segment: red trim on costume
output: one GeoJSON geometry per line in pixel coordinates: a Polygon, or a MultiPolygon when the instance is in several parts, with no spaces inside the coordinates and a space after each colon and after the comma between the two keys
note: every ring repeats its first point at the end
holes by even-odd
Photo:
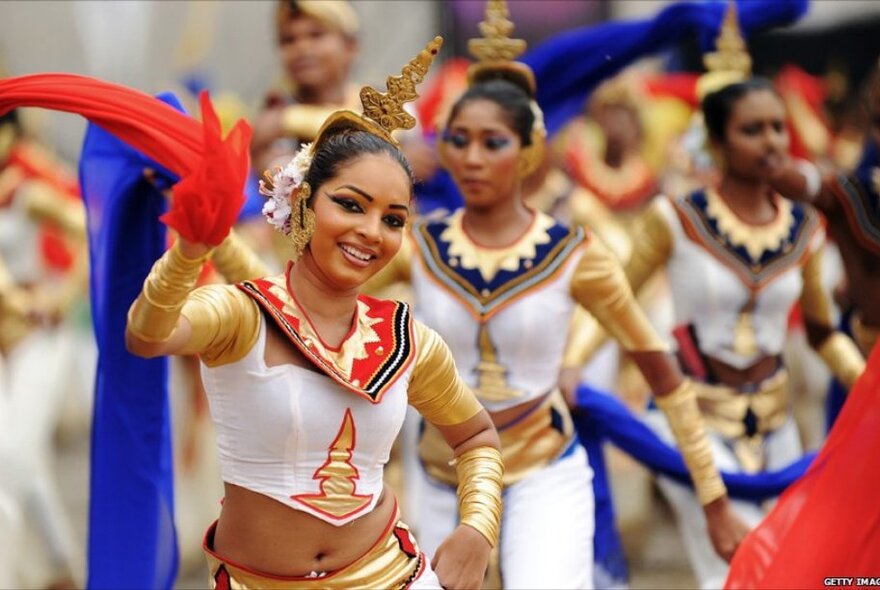
{"type": "MultiPolygon", "coordinates": [[[[301,335],[301,318],[288,311],[295,311],[308,323],[308,317],[289,289],[289,276],[293,265],[289,265],[283,279],[284,286],[279,285],[279,277],[246,281],[236,285],[260,304],[296,348],[321,371],[348,390],[374,403],[379,403],[386,392],[408,368],[415,357],[412,320],[409,308],[405,303],[359,295],[357,300],[366,306],[366,317],[382,320],[370,326],[380,340],[365,344],[366,358],[352,360],[351,375],[342,374],[331,358],[323,356],[314,343],[307,343],[305,337],[301,335]]],[[[350,333],[337,348],[326,347],[331,353],[340,350],[346,341],[356,333],[359,319],[355,318],[350,333]]],[[[311,325],[313,333],[324,347],[316,329],[311,325]]]]}

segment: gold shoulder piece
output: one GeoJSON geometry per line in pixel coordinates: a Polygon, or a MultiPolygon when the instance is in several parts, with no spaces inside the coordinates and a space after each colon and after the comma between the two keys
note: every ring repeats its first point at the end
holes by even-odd
{"type": "Polygon", "coordinates": [[[414,326],[416,353],[415,365],[409,384],[408,394],[409,402],[428,422],[439,425],[450,425],[459,424],[473,417],[483,409],[473,392],[469,389],[457,372],[451,353],[445,343],[437,333],[416,320],[414,326]]]}
{"type": "Polygon", "coordinates": [[[590,312],[606,331],[612,335],[625,350],[632,352],[667,352],[668,348],[653,328],[636,301],[623,269],[613,253],[597,239],[593,239],[588,242],[578,263],[571,281],[570,289],[573,299],[590,312]]]}
{"type": "Polygon", "coordinates": [[[363,130],[374,134],[397,146],[398,142],[390,134],[397,129],[412,129],[415,125],[415,119],[402,108],[404,103],[413,101],[419,96],[415,87],[423,81],[443,42],[443,37],[437,36],[414,58],[402,68],[401,75],[388,77],[386,83],[388,92],[382,93],[369,86],[363,87],[359,92],[364,114],[358,114],[348,110],[341,110],[334,113],[327,119],[318,132],[312,150],[316,151],[322,140],[330,136],[333,132],[348,128],[363,130]]]}
{"type": "Polygon", "coordinates": [[[467,75],[469,84],[493,77],[507,78],[523,87],[532,98],[535,94],[536,84],[533,72],[528,66],[515,60],[527,49],[526,40],[510,38],[515,26],[510,19],[506,0],[488,0],[484,20],[478,25],[483,38],[469,39],[468,50],[478,62],[470,67],[467,75]]]}
{"type": "Polygon", "coordinates": [[[751,75],[752,60],[748,52],[738,24],[737,11],[735,2],[731,0],[729,4],[718,36],[715,41],[716,51],[705,54],[703,60],[707,73],[701,76],[697,83],[697,94],[700,99],[711,93],[719,90],[728,85],[745,80],[751,75]]]}

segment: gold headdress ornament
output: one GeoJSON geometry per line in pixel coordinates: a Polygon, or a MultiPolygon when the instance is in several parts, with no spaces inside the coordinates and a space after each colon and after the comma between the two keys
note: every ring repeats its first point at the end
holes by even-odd
{"type": "Polygon", "coordinates": [[[262,209],[269,222],[279,230],[288,235],[293,243],[293,259],[298,258],[306,247],[316,226],[315,215],[308,203],[312,189],[305,180],[313,157],[323,142],[333,135],[346,130],[362,131],[375,135],[399,148],[399,144],[392,134],[395,130],[413,128],[416,122],[414,117],[404,111],[403,104],[419,97],[415,87],[423,81],[443,42],[442,37],[437,36],[414,58],[402,68],[401,75],[387,77],[387,93],[382,93],[369,86],[363,87],[360,92],[363,113],[359,114],[349,110],[339,110],[331,114],[319,129],[313,142],[303,147],[288,165],[264,172],[260,185],[260,193],[269,198],[262,209]]]}
{"type": "Polygon", "coordinates": [[[715,41],[716,51],[705,54],[703,59],[707,72],[699,78],[696,89],[697,95],[700,101],[707,95],[731,84],[746,80],[751,74],[752,60],[746,48],[746,44],[741,34],[738,23],[736,4],[731,0],[726,11],[719,34],[715,41]]]}
{"type": "MultiPolygon", "coordinates": [[[[546,130],[544,123],[543,114],[535,100],[536,86],[534,74],[529,66],[516,60],[527,48],[526,40],[509,38],[515,28],[510,18],[506,0],[488,0],[484,19],[478,26],[483,37],[469,40],[468,49],[477,62],[469,67],[467,74],[468,86],[488,80],[501,79],[514,84],[525,91],[531,100],[531,107],[534,117],[532,128],[530,145],[523,147],[518,168],[518,175],[522,178],[528,176],[538,168],[543,160],[545,146],[546,130]]],[[[445,144],[440,144],[439,154],[442,163],[446,166],[445,144]]]]}
{"type": "Polygon", "coordinates": [[[388,77],[386,83],[388,93],[382,93],[369,86],[363,87],[359,93],[364,113],[360,114],[347,110],[336,111],[327,119],[318,132],[312,148],[313,153],[321,143],[324,138],[341,129],[350,128],[371,132],[398,147],[398,142],[392,137],[392,132],[399,129],[412,129],[416,124],[415,118],[403,109],[403,103],[414,101],[419,96],[415,87],[423,81],[443,42],[443,37],[437,36],[414,58],[402,68],[401,75],[388,77]]]}
{"type": "Polygon", "coordinates": [[[527,65],[516,60],[527,48],[526,40],[510,38],[515,24],[510,20],[506,0],[488,0],[484,19],[478,26],[483,37],[469,40],[468,49],[477,62],[468,69],[468,82],[472,84],[487,78],[504,78],[519,85],[533,98],[537,89],[533,72],[527,65]]]}

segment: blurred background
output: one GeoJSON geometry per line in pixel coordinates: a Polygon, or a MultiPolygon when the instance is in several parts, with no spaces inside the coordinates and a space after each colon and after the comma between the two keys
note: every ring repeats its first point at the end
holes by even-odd
{"type": "MultiPolygon", "coordinates": [[[[268,91],[283,84],[275,19],[277,4],[274,0],[100,1],[7,1],[0,3],[0,72],[6,76],[55,71],[90,75],[155,93],[172,90],[194,111],[196,89],[205,88],[241,117],[255,117],[268,91]]],[[[873,0],[814,0],[806,17],[789,28],[758,33],[748,40],[755,72],[773,78],[787,63],[796,65],[822,84],[821,113],[832,131],[860,126],[857,92],[880,55],[880,3],[873,0]]],[[[381,87],[383,80],[438,32],[446,37],[442,58],[467,57],[466,41],[475,35],[485,7],[483,0],[431,0],[409,1],[357,0],[352,3],[361,21],[360,48],[351,79],[381,87]]],[[[621,453],[609,448],[612,485],[633,588],[686,588],[695,586],[675,526],[648,473],[621,453]]],[[[178,502],[182,562],[179,588],[204,587],[204,568],[199,546],[201,531],[217,513],[219,493],[211,428],[192,429],[191,422],[205,408],[190,399],[174,399],[176,439],[187,441],[184,462],[189,475],[180,479],[178,494],[191,494],[178,502]]],[[[66,401],[63,417],[54,428],[54,469],[72,525],[76,548],[72,582],[80,584],[84,576],[88,483],[89,386],[77,398],[66,401]]],[[[563,30],[612,20],[643,18],[657,13],[670,2],[659,0],[509,0],[516,35],[534,45],[563,30]]],[[[20,113],[27,132],[62,161],[75,167],[85,128],[84,120],[70,115],[30,109],[20,113]]],[[[806,448],[816,448],[823,437],[822,401],[828,376],[801,341],[792,345],[792,355],[801,355],[803,393],[797,412],[806,448]]],[[[688,72],[702,72],[702,52],[696,39],[687,39],[660,55],[651,56],[635,67],[688,72]]],[[[95,360],[87,355],[79,362],[87,364],[95,360]]],[[[33,587],[47,587],[44,580],[35,582],[33,587]]]]}

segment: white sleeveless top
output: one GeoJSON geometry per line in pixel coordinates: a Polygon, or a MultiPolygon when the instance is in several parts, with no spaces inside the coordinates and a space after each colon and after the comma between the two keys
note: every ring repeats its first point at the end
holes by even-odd
{"type": "Polygon", "coordinates": [[[222,480],[262,494],[337,526],[343,525],[373,510],[383,490],[383,470],[406,413],[408,384],[413,365],[386,391],[380,403],[373,403],[350,392],[323,373],[288,364],[270,367],[265,364],[266,328],[265,319],[261,319],[257,342],[245,357],[235,362],[211,368],[202,363],[202,375],[216,432],[222,480]]]}
{"type": "Polygon", "coordinates": [[[514,244],[506,248],[489,249],[476,246],[462,231],[460,211],[447,218],[417,225],[413,231],[417,254],[412,265],[411,280],[416,302],[415,315],[438,333],[449,346],[462,377],[488,411],[496,412],[545,395],[556,386],[575,305],[571,292],[571,283],[585,238],[582,230],[564,227],[545,214],[537,213],[530,229],[514,244]]]}
{"type": "Polygon", "coordinates": [[[781,354],[787,333],[788,315],[804,290],[803,268],[806,259],[820,251],[824,243],[824,233],[814,211],[786,200],[779,200],[777,221],[771,226],[748,226],[734,217],[718,196],[708,191],[698,191],[685,198],[674,200],[663,197],[656,199],[654,205],[668,226],[671,237],[671,251],[666,267],[673,295],[676,325],[693,325],[701,352],[739,369],[745,369],[763,357],[781,354]],[[740,234],[744,239],[735,241],[740,234]]]}

